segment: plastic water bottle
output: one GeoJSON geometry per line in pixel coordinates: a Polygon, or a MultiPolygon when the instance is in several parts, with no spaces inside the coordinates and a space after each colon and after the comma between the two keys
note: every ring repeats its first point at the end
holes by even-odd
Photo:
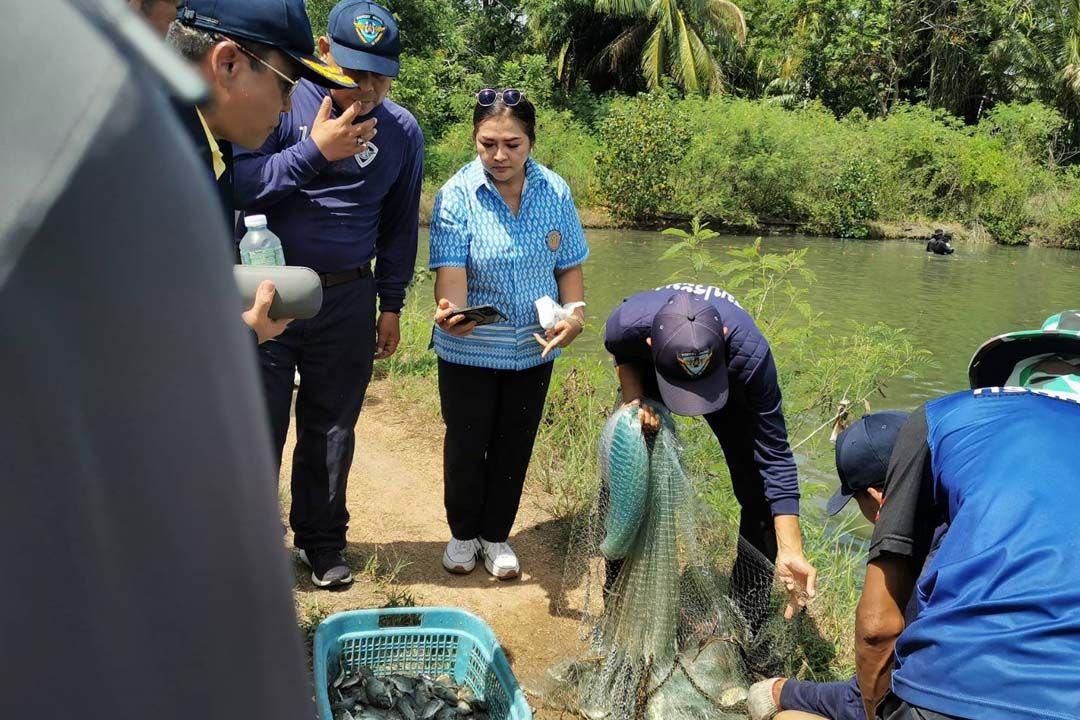
{"type": "Polygon", "coordinates": [[[247,231],[239,243],[240,257],[243,265],[285,265],[285,261],[281,241],[273,232],[268,229],[265,215],[246,215],[244,221],[247,231]]]}

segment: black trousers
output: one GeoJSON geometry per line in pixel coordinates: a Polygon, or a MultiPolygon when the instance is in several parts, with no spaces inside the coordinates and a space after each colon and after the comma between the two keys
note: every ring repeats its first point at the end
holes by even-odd
{"type": "Polygon", "coordinates": [[[882,701],[877,706],[875,715],[878,720],[965,720],[958,717],[939,713],[911,705],[898,697],[890,691],[882,701]]]}
{"type": "Polygon", "coordinates": [[[515,519],[534,442],[542,415],[553,366],[552,361],[521,371],[498,370],[454,364],[440,359],[438,365],[441,408],[446,430],[444,445],[444,501],[449,526],[454,537],[463,540],[481,537],[490,542],[503,542],[508,538],[515,519]]]}
{"type": "MultiPolygon", "coordinates": [[[[754,417],[736,387],[732,387],[728,402],[720,411],[704,416],[722,448],[729,471],[735,496],[741,508],[739,532],[741,539],[731,573],[731,596],[747,621],[752,634],[756,634],[767,618],[768,607],[773,585],[772,568],[761,561],[775,562],[777,552],[777,543],[771,510],[764,493],[764,481],[754,460],[752,432],[754,417]]],[[[605,588],[609,591],[622,565],[622,561],[607,562],[605,588]]]]}
{"type": "Polygon", "coordinates": [[[346,508],[347,481],[354,453],[354,430],[372,373],[375,344],[375,287],[373,278],[369,276],[323,290],[323,307],[314,319],[293,321],[279,337],[259,345],[259,356],[279,469],[288,430],[295,369],[299,369],[301,380],[296,399],[297,438],[292,465],[290,523],[295,535],[295,545],[306,550],[344,548],[349,514],[346,508]]]}
{"type": "Polygon", "coordinates": [[[731,573],[731,596],[747,621],[751,632],[755,635],[767,618],[773,583],[773,564],[777,555],[777,542],[771,509],[765,497],[765,484],[754,458],[753,431],[754,415],[734,386],[727,404],[720,411],[704,416],[722,448],[736,498],[740,506],[739,545],[731,573]]]}

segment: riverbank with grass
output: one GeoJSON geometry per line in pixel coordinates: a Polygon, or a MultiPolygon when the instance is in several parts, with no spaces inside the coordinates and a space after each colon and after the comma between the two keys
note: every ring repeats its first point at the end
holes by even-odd
{"type": "MultiPolygon", "coordinates": [[[[866,399],[884,389],[893,376],[916,374],[929,360],[929,354],[914,347],[901,330],[880,325],[861,326],[842,334],[832,333],[805,300],[814,279],[805,266],[802,250],[780,255],[763,252],[759,244],[716,256],[705,247],[712,236],[709,229],[696,224],[690,233],[672,230],[672,248],[664,254],[732,288],[769,337],[779,369],[791,441],[807,440],[796,452],[802,464],[832,453],[829,433],[841,401],[861,410],[866,399]]],[[[599,483],[597,451],[600,432],[616,398],[617,383],[609,362],[570,350],[556,362],[544,417],[538,434],[527,483],[536,504],[565,536],[593,507],[599,483]]],[[[808,612],[784,631],[785,672],[815,679],[842,679],[853,670],[853,619],[864,567],[863,543],[853,532],[857,524],[853,515],[825,519],[806,502],[803,515],[805,554],[820,572],[819,596],[808,612]]],[[[395,395],[410,406],[410,411],[437,423],[439,410],[435,355],[428,348],[431,330],[432,284],[427,273],[418,273],[402,316],[402,341],[395,356],[377,365],[379,376],[395,388],[395,395]]],[[[738,509],[721,451],[706,424],[693,419],[679,418],[686,467],[717,525],[714,535],[718,546],[707,551],[717,558],[727,558],[733,546],[738,509]]],[[[804,495],[821,494],[823,489],[803,483],[804,495]]],[[[590,324],[585,332],[598,334],[603,329],[590,324]]]]}

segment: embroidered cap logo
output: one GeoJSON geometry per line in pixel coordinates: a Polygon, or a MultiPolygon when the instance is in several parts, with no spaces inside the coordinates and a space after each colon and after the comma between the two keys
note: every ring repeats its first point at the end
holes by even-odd
{"type": "Polygon", "coordinates": [[[376,16],[368,14],[364,14],[356,17],[354,20],[354,26],[360,39],[363,44],[372,46],[377,44],[382,38],[386,30],[386,26],[382,19],[376,16]]]}
{"type": "Polygon", "coordinates": [[[678,363],[685,373],[692,378],[697,378],[702,376],[707,368],[713,355],[713,350],[706,350],[695,352],[682,352],[677,354],[676,358],[678,363]]]}

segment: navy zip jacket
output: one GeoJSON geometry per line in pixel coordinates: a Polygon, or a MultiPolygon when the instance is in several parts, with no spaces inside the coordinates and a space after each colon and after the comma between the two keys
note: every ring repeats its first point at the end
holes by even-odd
{"type": "Polygon", "coordinates": [[[604,345],[613,356],[616,364],[634,363],[642,367],[647,394],[659,398],[651,349],[645,341],[651,332],[653,318],[674,292],[685,292],[694,294],[713,304],[728,332],[725,345],[727,369],[732,390],[728,402],[744,402],[756,417],[753,431],[754,459],[764,483],[764,494],[773,515],[798,515],[800,495],[796,467],[788,439],[776,369],[769,344],[750,316],[729,293],[719,288],[699,284],[678,283],[639,293],[625,299],[607,320],[604,345]]]}
{"type": "MultiPolygon", "coordinates": [[[[419,199],[423,172],[424,138],[415,118],[404,108],[386,99],[359,122],[373,116],[378,118],[377,134],[364,152],[332,163],[327,161],[309,135],[313,122],[327,90],[302,79],[292,98],[292,110],[282,115],[280,125],[257,152],[236,148],[234,179],[236,207],[250,213],[266,214],[269,228],[280,237],[287,264],[306,266],[318,272],[339,272],[361,267],[376,259],[375,276],[381,311],[399,312],[404,302],[406,288],[414,271],[417,250],[419,199]]],[[[336,118],[339,110],[334,106],[331,115],[336,118]]]]}

